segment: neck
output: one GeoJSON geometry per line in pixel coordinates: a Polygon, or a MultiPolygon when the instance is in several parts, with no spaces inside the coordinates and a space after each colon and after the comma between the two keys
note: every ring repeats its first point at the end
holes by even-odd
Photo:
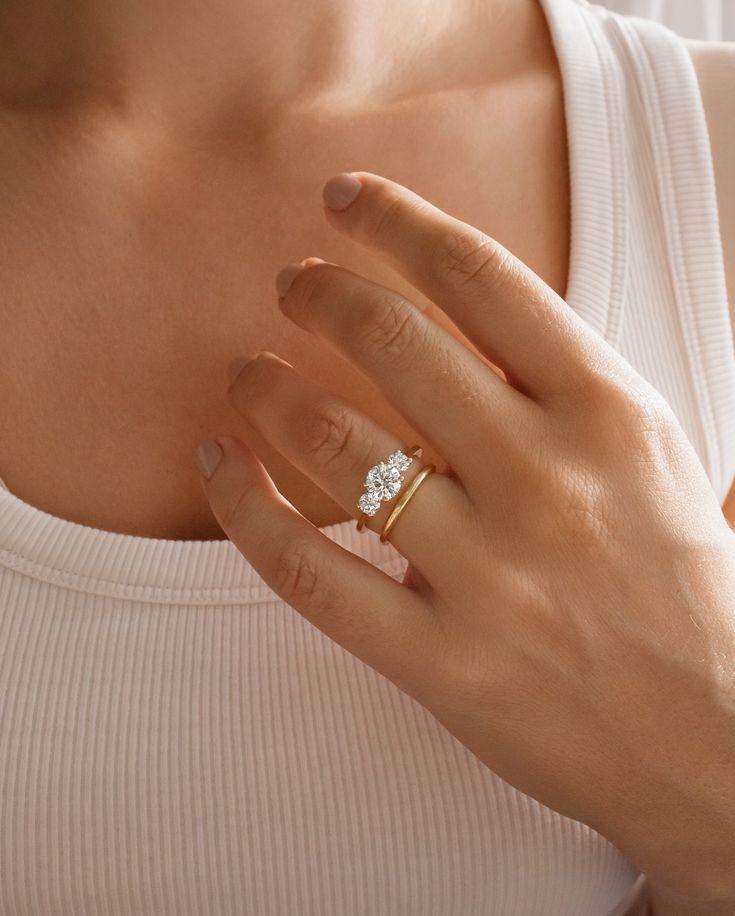
{"type": "Polygon", "coordinates": [[[431,91],[470,85],[482,75],[485,80],[506,78],[528,60],[529,44],[538,32],[538,0],[398,0],[211,0],[204,4],[199,0],[5,0],[0,11],[0,105],[18,108],[73,108],[96,105],[154,121],[197,120],[236,111],[257,121],[303,105],[358,106],[431,91]]]}

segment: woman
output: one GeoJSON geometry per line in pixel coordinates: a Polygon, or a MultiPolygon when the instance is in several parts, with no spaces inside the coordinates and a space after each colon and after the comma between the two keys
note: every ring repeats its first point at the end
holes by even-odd
{"type": "Polygon", "coordinates": [[[3,198],[2,478],[0,493],[0,914],[568,914],[732,912],[733,768],[734,540],[720,509],[735,475],[735,370],[724,271],[734,260],[725,104],[735,73],[730,50],[685,44],[663,27],[614,15],[581,0],[353,3],[221,0],[215,8],[190,4],[12,1],[2,9],[3,198]],[[395,474],[382,467],[361,516],[357,503],[369,468],[415,444],[424,450],[395,474]],[[228,388],[224,369],[242,351],[278,354],[233,367],[228,388]],[[214,438],[198,476],[193,458],[196,444],[214,438]],[[395,506],[404,507],[381,542],[395,506]]]}

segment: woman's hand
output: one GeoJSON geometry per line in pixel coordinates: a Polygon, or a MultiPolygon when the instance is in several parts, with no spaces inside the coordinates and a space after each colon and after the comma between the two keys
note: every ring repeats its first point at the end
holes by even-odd
{"type": "MultiPolygon", "coordinates": [[[[421,484],[389,536],[409,565],[402,584],[325,536],[282,498],[256,456],[237,438],[219,437],[225,455],[204,487],[221,527],[274,591],[318,628],[425,706],[459,741],[509,784],[563,814],[587,823],[615,844],[658,884],[696,899],[735,897],[735,540],[696,454],[664,399],[533,272],[489,236],[438,209],[411,191],[373,173],[357,172],[328,181],[324,200],[341,206],[353,186],[361,191],[344,209],[324,208],[330,224],[378,254],[440,308],[507,380],[398,293],[334,264],[313,259],[279,273],[282,311],[362,370],[452,470],[434,473],[421,484]]],[[[337,395],[324,389],[272,354],[247,363],[229,389],[230,402],[277,450],[355,517],[367,469],[399,448],[408,447],[337,395]]],[[[380,532],[394,500],[368,519],[368,527],[380,532]]]]}

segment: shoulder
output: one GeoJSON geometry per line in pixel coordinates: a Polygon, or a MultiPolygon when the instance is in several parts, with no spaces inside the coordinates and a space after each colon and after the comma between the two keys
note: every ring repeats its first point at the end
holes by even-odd
{"type": "MultiPolygon", "coordinates": [[[[718,204],[720,227],[732,324],[735,334],[735,169],[731,166],[735,159],[735,42],[716,42],[685,39],[684,43],[692,61],[700,88],[710,140],[718,204]]],[[[735,485],[726,502],[726,512],[731,522],[735,523],[735,485]]]]}

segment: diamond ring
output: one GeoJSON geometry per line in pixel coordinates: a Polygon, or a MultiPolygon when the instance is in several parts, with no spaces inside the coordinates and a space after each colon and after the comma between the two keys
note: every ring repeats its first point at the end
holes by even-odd
{"type": "Polygon", "coordinates": [[[364,526],[367,516],[373,516],[378,512],[382,504],[394,498],[400,492],[404,479],[404,473],[410,465],[414,457],[422,453],[422,446],[414,446],[406,452],[399,450],[395,451],[384,461],[379,462],[368,471],[364,483],[365,491],[360,498],[357,505],[362,512],[357,522],[357,529],[361,531],[364,526]]]}

